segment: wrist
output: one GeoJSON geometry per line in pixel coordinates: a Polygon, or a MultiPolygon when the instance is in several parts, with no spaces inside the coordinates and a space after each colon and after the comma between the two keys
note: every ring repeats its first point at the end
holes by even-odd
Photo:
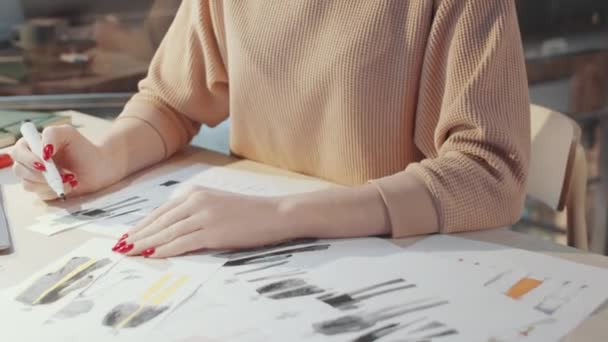
{"type": "Polygon", "coordinates": [[[384,235],[390,233],[390,221],[383,200],[375,186],[368,184],[353,188],[333,188],[327,190],[281,197],[276,199],[278,216],[285,227],[284,233],[289,239],[310,237],[321,238],[340,238],[384,235]]]}
{"type": "Polygon", "coordinates": [[[284,240],[290,240],[307,237],[312,237],[310,230],[313,228],[310,224],[306,224],[302,222],[301,214],[301,210],[298,210],[298,201],[296,196],[283,196],[274,198],[273,199],[274,204],[277,215],[279,221],[278,225],[282,236],[284,240]],[[303,227],[307,227],[309,231],[307,233],[303,227]]]}
{"type": "Polygon", "coordinates": [[[107,166],[102,168],[106,171],[104,175],[102,175],[102,179],[104,179],[104,187],[115,183],[119,181],[127,176],[126,172],[125,167],[121,161],[122,158],[119,157],[121,153],[120,148],[110,143],[109,140],[106,140],[96,145],[99,151],[99,157],[101,161],[100,165],[107,166]]]}

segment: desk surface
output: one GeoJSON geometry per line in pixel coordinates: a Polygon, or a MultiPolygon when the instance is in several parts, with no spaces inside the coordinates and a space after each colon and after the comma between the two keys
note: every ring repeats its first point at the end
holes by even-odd
{"type": "MultiPolygon", "coordinates": [[[[12,286],[24,279],[30,273],[45,266],[49,262],[63,255],[94,235],[90,233],[75,230],[48,237],[23,228],[34,221],[32,219],[44,211],[46,204],[38,200],[32,195],[23,191],[19,184],[9,184],[4,186],[5,209],[12,229],[14,248],[12,254],[0,255],[0,288],[12,286]]],[[[497,229],[487,231],[457,234],[462,237],[517,247],[581,263],[608,268],[608,258],[594,254],[590,254],[571,248],[555,244],[505,229],[497,229]]],[[[252,162],[237,159],[200,149],[192,148],[164,164],[133,176],[104,192],[112,191],[133,183],[154,177],[160,174],[172,171],[196,162],[202,162],[261,173],[303,178],[307,177],[252,162]]],[[[603,341],[608,334],[608,309],[605,309],[588,319],[567,337],[563,341],[603,341]]],[[[73,121],[85,135],[93,139],[110,126],[109,121],[81,114],[73,114],[73,121]]],[[[400,246],[410,245],[419,238],[393,240],[400,246]]],[[[4,184],[11,179],[10,175],[0,175],[0,179],[4,184]]]]}

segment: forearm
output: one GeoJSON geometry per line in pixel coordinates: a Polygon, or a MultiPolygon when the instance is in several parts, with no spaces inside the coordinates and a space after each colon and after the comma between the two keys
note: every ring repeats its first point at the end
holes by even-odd
{"type": "Polygon", "coordinates": [[[114,174],[115,182],[133,173],[146,167],[162,161],[165,156],[165,148],[162,138],[154,128],[145,122],[135,117],[126,117],[119,120],[116,120],[111,128],[97,144],[112,163],[111,167],[114,174]]]}
{"type": "Polygon", "coordinates": [[[407,227],[393,227],[390,216],[378,187],[372,184],[367,184],[359,187],[334,189],[285,197],[280,200],[279,210],[285,218],[290,230],[289,234],[294,238],[308,237],[329,238],[339,238],[383,235],[396,233],[401,236],[438,232],[437,214],[432,199],[423,184],[413,177],[409,179],[404,179],[402,187],[404,202],[402,206],[404,213],[408,218],[407,227]]]}

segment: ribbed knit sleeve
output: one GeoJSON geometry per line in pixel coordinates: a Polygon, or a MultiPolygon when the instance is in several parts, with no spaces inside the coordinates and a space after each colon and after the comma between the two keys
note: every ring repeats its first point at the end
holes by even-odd
{"type": "Polygon", "coordinates": [[[514,0],[436,0],[433,22],[424,59],[415,121],[414,142],[426,159],[409,165],[405,171],[376,181],[381,190],[392,220],[394,236],[409,235],[396,223],[408,221],[402,204],[408,202],[405,191],[400,191],[401,180],[413,175],[426,186],[435,204],[441,232],[448,233],[504,226],[517,220],[521,213],[525,192],[530,143],[528,88],[514,0]]]}
{"type": "Polygon", "coordinates": [[[149,66],[148,76],[139,83],[139,91],[128,103],[118,119],[131,118],[141,120],[155,129],[162,139],[165,147],[165,157],[169,156],[188,143],[197,132],[203,123],[213,127],[228,117],[228,77],[218,45],[215,26],[221,24],[212,11],[208,1],[183,1],[174,20],[149,66]]]}

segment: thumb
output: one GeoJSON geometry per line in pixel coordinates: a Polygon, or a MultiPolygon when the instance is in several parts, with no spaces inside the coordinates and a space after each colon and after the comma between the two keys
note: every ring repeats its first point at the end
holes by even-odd
{"type": "Polygon", "coordinates": [[[53,157],[57,152],[61,150],[69,144],[79,133],[75,128],[69,125],[61,125],[59,126],[52,126],[44,129],[42,133],[42,156],[45,161],[53,157]]]}

